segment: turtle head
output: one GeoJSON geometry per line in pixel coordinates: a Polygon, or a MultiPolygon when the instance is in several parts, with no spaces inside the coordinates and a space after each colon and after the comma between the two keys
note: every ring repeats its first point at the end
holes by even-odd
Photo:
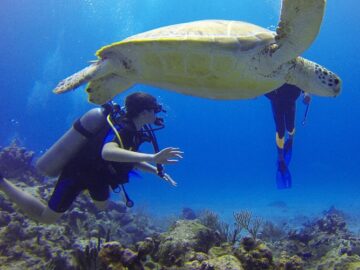
{"type": "Polygon", "coordinates": [[[340,94],[341,88],[342,82],[341,84],[341,79],[336,74],[317,64],[315,64],[314,67],[314,71],[315,75],[314,82],[309,86],[314,88],[313,93],[322,96],[326,96],[335,97],[340,94]]]}
{"type": "Polygon", "coordinates": [[[288,82],[293,84],[297,86],[306,92],[311,93],[315,95],[327,97],[335,97],[339,95],[341,91],[341,79],[334,73],[330,71],[318,64],[308,60],[299,57],[293,61],[293,65],[289,70],[288,78],[288,82]]]}

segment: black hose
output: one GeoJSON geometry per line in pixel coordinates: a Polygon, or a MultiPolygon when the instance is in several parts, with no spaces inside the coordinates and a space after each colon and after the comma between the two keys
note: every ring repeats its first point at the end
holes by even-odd
{"type": "Polygon", "coordinates": [[[306,111],[305,109],[304,117],[302,123],[303,127],[305,125],[308,113],[309,109],[309,105],[311,104],[307,104],[306,111]]]}

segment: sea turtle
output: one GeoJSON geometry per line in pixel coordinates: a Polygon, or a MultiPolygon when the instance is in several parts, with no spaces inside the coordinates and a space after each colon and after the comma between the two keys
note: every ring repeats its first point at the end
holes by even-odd
{"type": "Polygon", "coordinates": [[[54,90],[55,93],[62,93],[76,88],[84,83],[88,83],[86,90],[92,103],[103,104],[136,83],[146,84],[194,96],[217,99],[242,99],[255,97],[267,93],[285,83],[293,84],[307,92],[322,96],[337,96],[340,92],[341,82],[338,76],[319,65],[298,56],[308,48],[318,34],[325,9],[326,0],[283,0],[280,19],[276,32],[246,22],[218,20],[206,20],[167,26],[132,36],[121,41],[104,47],[95,52],[99,59],[89,66],[60,82],[54,90]]]}

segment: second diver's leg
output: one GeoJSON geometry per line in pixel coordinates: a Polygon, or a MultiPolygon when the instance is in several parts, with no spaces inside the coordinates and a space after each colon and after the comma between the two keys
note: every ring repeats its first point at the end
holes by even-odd
{"type": "MultiPolygon", "coordinates": [[[[104,210],[107,208],[110,195],[109,186],[106,184],[99,184],[95,181],[89,181],[88,189],[91,197],[95,205],[98,210],[104,210]]],[[[101,178],[101,176],[98,177],[101,178]]]]}
{"type": "Polygon", "coordinates": [[[296,105],[295,101],[291,101],[286,108],[285,113],[285,120],[287,135],[288,135],[286,141],[284,145],[284,157],[287,164],[289,164],[291,159],[292,153],[293,142],[295,133],[295,119],[296,105]]]}
{"type": "Polygon", "coordinates": [[[289,170],[285,161],[284,149],[285,139],[285,123],[284,108],[282,102],[272,102],[273,113],[276,127],[276,144],[278,155],[277,164],[276,181],[278,189],[285,189],[290,188],[292,184],[291,175],[289,170]]]}
{"type": "Polygon", "coordinates": [[[275,125],[276,131],[275,138],[278,155],[278,159],[279,161],[283,161],[284,160],[283,151],[284,148],[285,126],[284,112],[281,103],[272,101],[271,103],[272,107],[272,109],[275,125]]]}
{"type": "Polygon", "coordinates": [[[53,211],[42,202],[38,199],[30,194],[12,184],[11,182],[4,178],[0,178],[0,190],[4,192],[22,211],[31,218],[39,222],[50,224],[48,223],[54,223],[63,213],[57,213],[53,211]]]}

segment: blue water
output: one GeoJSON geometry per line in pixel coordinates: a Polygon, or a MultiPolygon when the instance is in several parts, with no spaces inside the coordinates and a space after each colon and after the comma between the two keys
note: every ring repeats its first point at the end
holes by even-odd
{"type": "MultiPolygon", "coordinates": [[[[211,209],[226,217],[241,209],[249,209],[262,216],[316,214],[332,205],[352,213],[360,212],[360,169],[359,144],[360,94],[358,83],[360,66],[358,30],[360,26],[358,1],[354,0],[328,1],[325,17],[318,37],[309,49],[304,53],[305,57],[321,64],[338,74],[343,79],[343,93],[336,99],[313,97],[306,126],[300,126],[306,108],[298,101],[297,116],[297,130],[292,162],[290,167],[293,177],[293,188],[289,190],[277,190],[275,183],[275,163],[274,126],[269,102],[264,96],[252,100],[232,101],[215,101],[176,94],[147,86],[139,85],[118,97],[116,101],[122,104],[124,98],[130,91],[143,90],[155,95],[164,103],[168,112],[166,118],[166,129],[158,132],[160,147],[178,146],[185,152],[183,161],[176,165],[165,168],[179,184],[175,189],[154,176],[144,174],[141,179],[134,179],[128,187],[128,191],[137,204],[157,214],[179,213],[182,207],[191,207],[197,210],[205,208],[211,209]],[[289,206],[287,212],[266,206],[271,202],[282,200],[289,206]]],[[[59,96],[52,94],[52,89],[62,79],[86,66],[90,60],[95,60],[94,53],[101,46],[117,41],[134,34],[165,25],[204,19],[224,19],[248,21],[275,30],[279,16],[280,0],[224,0],[220,1],[170,0],[88,0],[68,1],[46,0],[1,0],[0,5],[0,94],[1,114],[0,145],[5,146],[14,138],[19,138],[23,145],[36,151],[39,155],[67,130],[75,119],[92,107],[87,101],[83,88],[71,93],[59,96]]]]}

